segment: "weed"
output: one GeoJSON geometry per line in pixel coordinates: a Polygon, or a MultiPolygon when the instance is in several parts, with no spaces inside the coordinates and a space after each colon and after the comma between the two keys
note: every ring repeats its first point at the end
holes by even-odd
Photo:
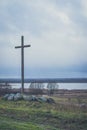
{"type": "Polygon", "coordinates": [[[37,102],[19,101],[8,101],[0,100],[0,130],[36,130],[74,130],[72,129],[76,130],[79,129],[83,130],[87,130],[87,111],[84,111],[77,106],[76,105],[75,103],[77,103],[76,100],[76,99],[67,100],[69,99],[58,99],[56,98],[55,102],[56,102],[55,104],[41,103],[37,102]],[[74,103],[69,103],[69,101],[74,103]]]}

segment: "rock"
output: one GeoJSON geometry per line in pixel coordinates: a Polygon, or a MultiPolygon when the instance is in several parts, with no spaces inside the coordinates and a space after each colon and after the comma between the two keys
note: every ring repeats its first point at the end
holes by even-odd
{"type": "Polygon", "coordinates": [[[24,99],[23,98],[22,94],[18,93],[14,95],[14,101],[20,100],[24,99]]]}
{"type": "Polygon", "coordinates": [[[26,101],[30,101],[30,96],[26,95],[23,95],[23,99],[26,101]]]}
{"type": "Polygon", "coordinates": [[[8,98],[6,99],[10,101],[14,100],[14,95],[16,94],[9,94],[8,98]]]}
{"type": "Polygon", "coordinates": [[[20,93],[14,94],[10,93],[12,94],[6,94],[3,98],[3,99],[11,101],[16,100],[14,101],[19,100],[23,99],[22,95],[20,93]]]}
{"type": "Polygon", "coordinates": [[[42,96],[43,97],[39,97],[38,100],[42,102],[47,102],[47,98],[42,96]]]}
{"type": "Polygon", "coordinates": [[[80,108],[87,109],[87,105],[84,103],[83,102],[80,106],[80,108]]]}
{"type": "Polygon", "coordinates": [[[4,96],[3,97],[4,100],[15,101],[22,100],[29,101],[33,101],[44,102],[51,103],[55,103],[55,102],[52,98],[48,98],[43,96],[39,97],[32,95],[31,96],[27,95],[23,95],[20,93],[16,93],[18,94],[7,94],[4,96]]]}
{"type": "Polygon", "coordinates": [[[48,98],[47,101],[49,103],[55,103],[55,102],[52,98],[48,98]]]}
{"type": "Polygon", "coordinates": [[[6,94],[5,97],[4,95],[2,99],[7,100],[9,96],[9,94],[6,94]]]}
{"type": "Polygon", "coordinates": [[[27,95],[23,95],[23,99],[27,101],[37,101],[39,99],[37,97],[33,95],[29,96],[27,95]]]}
{"type": "Polygon", "coordinates": [[[31,97],[31,101],[38,101],[38,98],[36,96],[32,95],[31,97]]]}

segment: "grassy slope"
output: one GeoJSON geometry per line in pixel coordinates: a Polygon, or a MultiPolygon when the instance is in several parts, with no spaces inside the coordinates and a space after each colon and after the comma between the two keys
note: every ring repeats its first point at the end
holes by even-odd
{"type": "Polygon", "coordinates": [[[19,101],[14,102],[12,101],[6,101],[0,100],[0,130],[61,130],[59,129],[64,130],[87,130],[87,111],[85,110],[83,110],[69,104],[69,106],[65,104],[59,104],[57,100],[57,103],[55,104],[41,103],[37,102],[19,101]]]}

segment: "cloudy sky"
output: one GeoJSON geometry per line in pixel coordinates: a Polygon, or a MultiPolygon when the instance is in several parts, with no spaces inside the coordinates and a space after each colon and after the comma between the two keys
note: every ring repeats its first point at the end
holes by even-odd
{"type": "Polygon", "coordinates": [[[87,77],[87,22],[87,0],[0,0],[0,77],[20,77],[21,71],[21,53],[20,49],[15,49],[14,47],[18,45],[21,45],[21,35],[24,35],[25,39],[25,44],[31,44],[31,47],[25,49],[25,77],[35,78],[50,77],[87,77]]]}

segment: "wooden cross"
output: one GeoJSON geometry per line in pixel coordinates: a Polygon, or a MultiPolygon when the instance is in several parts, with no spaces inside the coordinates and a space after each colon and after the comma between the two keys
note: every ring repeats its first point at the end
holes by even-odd
{"type": "Polygon", "coordinates": [[[32,45],[24,45],[24,36],[21,36],[21,46],[17,46],[15,47],[16,49],[21,48],[21,93],[24,93],[24,48],[26,47],[30,47],[32,45]]]}

